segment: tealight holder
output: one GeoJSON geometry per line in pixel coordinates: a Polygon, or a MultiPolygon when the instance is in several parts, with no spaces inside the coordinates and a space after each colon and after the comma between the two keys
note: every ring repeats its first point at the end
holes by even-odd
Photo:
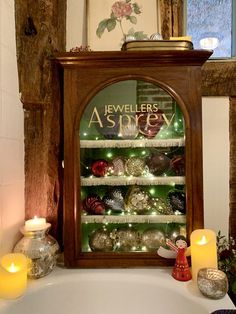
{"type": "Polygon", "coordinates": [[[228,290],[228,280],[226,275],[223,271],[213,268],[202,268],[198,271],[197,280],[198,287],[202,294],[207,297],[213,299],[218,299],[223,298],[226,294],[228,290]]]}
{"type": "Polygon", "coordinates": [[[27,228],[23,227],[20,230],[24,237],[18,242],[14,248],[14,253],[22,253],[26,255],[29,259],[28,263],[27,272],[28,277],[32,279],[37,279],[45,276],[49,274],[54,268],[56,266],[57,260],[60,250],[59,246],[57,242],[53,237],[48,234],[51,224],[46,222],[46,226],[40,230],[27,230],[27,228]]]}

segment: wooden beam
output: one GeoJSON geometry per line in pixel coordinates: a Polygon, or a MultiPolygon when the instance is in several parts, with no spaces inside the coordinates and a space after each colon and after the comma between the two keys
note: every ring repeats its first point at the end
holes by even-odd
{"type": "Polygon", "coordinates": [[[65,50],[66,26],[66,0],[42,0],[38,1],[22,0],[15,0],[16,37],[19,84],[24,111],[25,135],[25,206],[26,218],[31,218],[35,215],[46,217],[48,221],[52,223],[52,234],[58,238],[63,233],[59,229],[58,215],[59,217],[61,195],[60,190],[60,177],[59,173],[61,156],[60,135],[60,100],[59,100],[57,80],[54,74],[54,69],[50,58],[56,52],[65,50]]]}
{"type": "Polygon", "coordinates": [[[230,100],[230,116],[230,136],[229,134],[230,140],[230,206],[229,233],[232,237],[236,238],[236,135],[235,137],[236,131],[236,97],[231,97],[230,100]]]}
{"type": "Polygon", "coordinates": [[[202,69],[202,96],[236,96],[236,60],[232,59],[226,60],[213,60],[207,61],[204,65],[202,69]]]}

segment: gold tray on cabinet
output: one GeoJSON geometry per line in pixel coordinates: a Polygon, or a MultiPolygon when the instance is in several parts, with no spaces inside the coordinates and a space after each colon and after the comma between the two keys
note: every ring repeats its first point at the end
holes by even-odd
{"type": "Polygon", "coordinates": [[[121,50],[126,51],[133,50],[131,51],[137,50],[141,51],[142,50],[191,50],[193,49],[193,44],[191,41],[183,40],[144,40],[142,41],[132,41],[126,42],[122,45],[122,49],[121,50]]]}

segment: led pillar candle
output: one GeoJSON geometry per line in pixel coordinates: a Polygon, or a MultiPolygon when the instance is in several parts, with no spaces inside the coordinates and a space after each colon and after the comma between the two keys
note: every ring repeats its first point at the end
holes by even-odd
{"type": "Polygon", "coordinates": [[[205,267],[213,268],[217,268],[217,252],[216,239],[216,235],[213,230],[205,229],[199,229],[194,231],[193,231],[190,237],[191,247],[191,257],[192,273],[192,277],[196,282],[198,271],[202,268],[207,268],[205,267]]]}
{"type": "Polygon", "coordinates": [[[27,284],[27,259],[25,255],[18,253],[11,253],[13,254],[8,254],[2,257],[0,261],[0,298],[9,299],[14,299],[19,297],[25,292],[27,284]]]}
{"type": "Polygon", "coordinates": [[[29,220],[25,221],[25,231],[34,231],[43,230],[47,228],[48,228],[49,224],[48,225],[45,218],[38,218],[36,215],[34,218],[29,220]]]}

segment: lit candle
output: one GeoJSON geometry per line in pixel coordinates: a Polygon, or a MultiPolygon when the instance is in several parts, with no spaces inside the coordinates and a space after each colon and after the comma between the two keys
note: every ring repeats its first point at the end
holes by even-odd
{"type": "Polygon", "coordinates": [[[213,268],[217,268],[217,252],[216,239],[216,235],[213,230],[205,229],[199,229],[194,231],[193,231],[190,237],[191,247],[191,258],[192,272],[192,276],[193,280],[197,280],[197,276],[199,269],[207,267],[213,268]]]}
{"type": "Polygon", "coordinates": [[[14,299],[19,297],[25,292],[27,285],[27,259],[25,255],[18,253],[13,253],[5,255],[1,258],[0,263],[0,298],[9,299],[14,299]]]}
{"type": "Polygon", "coordinates": [[[34,218],[29,220],[25,221],[25,231],[36,231],[43,230],[49,227],[48,226],[48,225],[45,218],[38,218],[36,215],[34,218]]]}

